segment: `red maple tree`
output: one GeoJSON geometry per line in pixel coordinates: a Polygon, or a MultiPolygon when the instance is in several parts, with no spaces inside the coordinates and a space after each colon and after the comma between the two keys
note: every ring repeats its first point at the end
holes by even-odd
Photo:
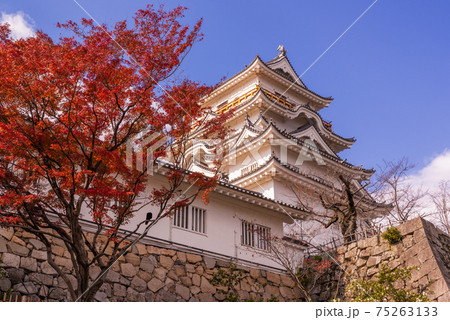
{"type": "MultiPolygon", "coordinates": [[[[210,192],[217,182],[217,177],[208,177],[182,170],[186,145],[192,126],[208,114],[208,108],[199,104],[199,100],[210,91],[210,87],[187,80],[176,83],[170,78],[194,43],[201,39],[201,19],[192,27],[180,23],[185,8],[179,7],[170,11],[148,7],[135,13],[133,24],[122,20],[109,29],[106,25],[96,26],[92,20],[82,20],[81,25],[71,21],[57,26],[73,35],[69,37],[61,36],[56,42],[40,30],[31,38],[14,40],[7,25],[0,26],[0,226],[21,228],[33,234],[45,244],[48,262],[65,282],[72,300],[90,301],[103,283],[110,266],[132,245],[130,238],[131,232],[119,231],[134,215],[137,197],[146,197],[146,201],[157,206],[158,211],[143,233],[177,207],[187,205],[201,194],[210,192]],[[163,168],[167,181],[163,187],[144,192],[153,176],[126,164],[126,143],[137,136],[160,131],[169,141],[155,150],[153,162],[171,152],[171,164],[163,168]],[[70,255],[77,284],[73,285],[65,273],[54,261],[52,250],[52,237],[63,241],[70,255]],[[88,235],[84,229],[82,219],[89,216],[95,226],[94,236],[88,235]],[[190,192],[180,200],[176,193],[187,182],[192,185],[190,192]],[[103,271],[90,287],[89,279],[92,269],[95,265],[103,271]]],[[[200,123],[204,133],[222,137],[226,132],[222,125],[225,114],[200,123]]]]}

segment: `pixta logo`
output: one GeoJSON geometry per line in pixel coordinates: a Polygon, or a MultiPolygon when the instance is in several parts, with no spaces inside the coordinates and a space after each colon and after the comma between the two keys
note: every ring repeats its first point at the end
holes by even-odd
{"type": "Polygon", "coordinates": [[[143,172],[146,170],[147,174],[153,175],[154,164],[155,160],[154,154],[156,150],[167,143],[168,141],[167,137],[161,134],[162,133],[155,132],[149,135],[147,131],[139,134],[126,142],[126,165],[131,168],[133,168],[133,155],[136,154],[136,170],[143,172]],[[146,166],[144,166],[144,155],[146,152],[146,166]]]}

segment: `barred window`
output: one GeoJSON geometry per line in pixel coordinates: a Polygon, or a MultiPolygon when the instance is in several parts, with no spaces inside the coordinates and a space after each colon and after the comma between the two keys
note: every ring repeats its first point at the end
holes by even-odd
{"type": "Polygon", "coordinates": [[[184,206],[186,207],[177,208],[174,216],[173,223],[174,226],[186,229],[188,229],[188,211],[189,207],[188,206],[184,206]]]}
{"type": "Polygon", "coordinates": [[[175,214],[173,218],[173,226],[201,233],[206,233],[206,210],[192,206],[186,206],[181,208],[176,209],[175,214]]]}
{"type": "Polygon", "coordinates": [[[242,225],[241,241],[242,245],[253,247],[259,249],[268,251],[270,247],[270,228],[261,225],[250,223],[244,220],[243,219],[241,223],[242,225]]]}
{"type": "Polygon", "coordinates": [[[202,233],[205,233],[205,220],[206,210],[195,207],[190,208],[192,209],[192,213],[191,230],[202,233]]]}

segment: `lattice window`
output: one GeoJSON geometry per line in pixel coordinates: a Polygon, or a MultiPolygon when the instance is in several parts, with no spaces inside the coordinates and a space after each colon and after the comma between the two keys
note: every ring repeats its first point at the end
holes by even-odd
{"type": "Polygon", "coordinates": [[[189,216],[188,214],[189,210],[189,206],[184,206],[186,207],[177,208],[175,213],[173,221],[173,225],[180,228],[188,229],[189,216]]]}
{"type": "Polygon", "coordinates": [[[206,233],[206,210],[192,206],[185,206],[177,209],[173,218],[173,226],[201,233],[206,233]]]}
{"type": "Polygon", "coordinates": [[[192,216],[191,225],[191,230],[202,233],[206,233],[205,231],[205,227],[206,223],[205,222],[206,214],[206,210],[195,207],[191,207],[191,218],[192,216]]]}
{"type": "Polygon", "coordinates": [[[242,245],[244,245],[267,251],[270,249],[270,228],[261,225],[250,223],[242,219],[241,226],[242,230],[241,231],[241,241],[242,245]]]}

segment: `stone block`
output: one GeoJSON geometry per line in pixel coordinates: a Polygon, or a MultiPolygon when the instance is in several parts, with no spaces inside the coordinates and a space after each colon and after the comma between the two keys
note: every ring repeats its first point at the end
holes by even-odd
{"type": "MultiPolygon", "coordinates": [[[[442,274],[439,268],[436,267],[427,274],[430,281],[434,281],[433,282],[441,278],[442,278],[442,274]]],[[[422,267],[422,271],[425,275],[425,269],[424,271],[422,267]]]]}
{"type": "Polygon", "coordinates": [[[295,286],[295,283],[293,279],[289,276],[285,275],[280,275],[280,279],[282,284],[288,287],[292,287],[295,286]]]}
{"type": "Polygon", "coordinates": [[[105,278],[106,281],[114,283],[118,283],[120,280],[121,276],[118,272],[111,270],[109,270],[105,278]]]}
{"type": "Polygon", "coordinates": [[[356,248],[351,250],[350,250],[346,252],[344,256],[346,260],[347,259],[350,259],[356,256],[356,248]]]}
{"type": "Polygon", "coordinates": [[[369,268],[373,266],[378,265],[381,261],[381,257],[379,256],[371,256],[367,261],[367,267],[369,267],[369,268]]]}
{"type": "Polygon", "coordinates": [[[1,279],[0,280],[0,292],[5,292],[9,290],[11,288],[12,284],[10,280],[11,279],[3,278],[1,279]]]}
{"type": "Polygon", "coordinates": [[[442,278],[433,282],[429,287],[429,291],[431,291],[434,293],[430,294],[430,300],[433,300],[449,291],[449,288],[443,278],[442,278]]]}
{"type": "Polygon", "coordinates": [[[427,276],[422,276],[424,277],[420,278],[418,282],[419,288],[424,288],[428,287],[428,286],[430,283],[430,281],[427,276]]]}
{"type": "Polygon", "coordinates": [[[196,263],[202,261],[202,257],[199,255],[187,253],[186,256],[188,262],[192,263],[196,263]]]}
{"type": "Polygon", "coordinates": [[[203,275],[204,271],[203,267],[202,266],[198,266],[195,270],[196,273],[200,275],[203,275]]]}
{"type": "Polygon", "coordinates": [[[47,260],[47,253],[46,251],[34,250],[31,253],[31,257],[40,260],[47,260]]]}
{"type": "Polygon", "coordinates": [[[178,281],[179,279],[175,272],[173,270],[169,270],[167,274],[167,277],[175,281],[178,281]]]}
{"type": "Polygon", "coordinates": [[[67,270],[71,270],[73,266],[72,263],[71,259],[64,258],[62,257],[58,257],[58,256],[54,258],[55,263],[59,266],[65,268],[67,270]]]}
{"type": "Polygon", "coordinates": [[[419,229],[415,231],[414,230],[414,235],[413,235],[416,242],[417,242],[425,238],[426,238],[425,230],[422,228],[423,229],[419,229]]]}
{"type": "Polygon", "coordinates": [[[413,256],[415,257],[412,257],[405,261],[405,265],[408,267],[420,267],[421,264],[420,263],[417,257],[418,256],[413,256]]]}
{"type": "Polygon", "coordinates": [[[391,261],[390,260],[389,264],[391,268],[391,269],[395,269],[396,268],[403,263],[402,262],[400,259],[395,259],[391,261]]]}
{"type": "Polygon", "coordinates": [[[48,297],[51,299],[57,300],[58,301],[62,301],[66,299],[66,293],[63,289],[59,288],[52,288],[54,289],[50,289],[50,292],[48,297]]]}
{"type": "Polygon", "coordinates": [[[16,284],[22,283],[24,282],[25,272],[23,269],[13,268],[7,268],[9,269],[5,269],[7,273],[7,278],[11,281],[13,285],[16,284]]]}
{"type": "Polygon", "coordinates": [[[357,268],[364,266],[362,265],[366,265],[367,261],[368,260],[361,259],[357,259],[356,264],[355,264],[357,268]]]}
{"type": "Polygon", "coordinates": [[[381,244],[381,245],[373,247],[371,251],[371,255],[374,256],[379,255],[388,250],[389,250],[389,245],[387,244],[381,244]]]}
{"type": "Polygon", "coordinates": [[[150,281],[152,277],[151,274],[148,273],[141,270],[139,270],[137,274],[138,277],[142,279],[146,282],[150,281]]]}
{"type": "Polygon", "coordinates": [[[147,287],[147,283],[142,279],[136,276],[135,276],[131,282],[131,287],[134,289],[139,292],[143,292],[146,291],[147,287]]]}
{"type": "Polygon", "coordinates": [[[214,302],[216,301],[211,293],[199,293],[198,296],[199,301],[202,302],[214,302]]]}
{"type": "Polygon", "coordinates": [[[147,254],[148,253],[146,245],[138,243],[136,243],[135,246],[139,255],[142,256],[147,254]]]}
{"type": "Polygon", "coordinates": [[[244,280],[241,280],[240,285],[240,289],[244,291],[251,291],[251,287],[247,280],[246,279],[242,279],[244,280]]]}
{"type": "Polygon", "coordinates": [[[337,253],[338,255],[342,255],[345,254],[346,250],[347,252],[347,248],[346,246],[342,246],[342,247],[337,248],[337,253]]]}
{"type": "Polygon", "coordinates": [[[215,267],[216,263],[216,259],[210,257],[206,257],[206,255],[203,259],[205,263],[206,268],[209,269],[213,269],[215,267]]]}
{"type": "Polygon", "coordinates": [[[125,286],[129,286],[131,283],[131,281],[126,278],[122,276],[120,276],[119,283],[125,285],[125,286]]]}
{"type": "Polygon", "coordinates": [[[22,257],[21,260],[20,267],[27,270],[34,272],[38,271],[37,270],[37,263],[36,259],[32,258],[30,258],[22,257]]]}
{"type": "Polygon", "coordinates": [[[377,274],[379,270],[375,267],[371,268],[370,267],[367,271],[366,275],[369,277],[371,277],[376,274],[377,274]]]}
{"type": "Polygon", "coordinates": [[[8,242],[7,245],[9,249],[10,252],[23,257],[27,257],[30,251],[27,247],[14,242],[8,242]]]}
{"type": "Polygon", "coordinates": [[[186,253],[178,251],[177,254],[177,258],[183,263],[185,263],[187,261],[186,254],[186,253]]]}
{"type": "Polygon", "coordinates": [[[31,273],[29,276],[29,280],[34,283],[48,286],[52,286],[53,282],[53,278],[52,276],[40,273],[31,273]]]}
{"type": "Polygon", "coordinates": [[[95,294],[94,298],[96,301],[101,302],[107,302],[109,301],[106,293],[104,292],[99,291],[95,294]]]}
{"type": "Polygon", "coordinates": [[[139,256],[133,253],[129,253],[125,255],[125,261],[128,263],[130,263],[135,266],[139,266],[141,262],[141,260],[139,256]]]}
{"type": "Polygon", "coordinates": [[[24,230],[21,236],[21,238],[30,239],[35,239],[36,237],[35,235],[29,232],[25,231],[24,230]]]}
{"type": "Polygon", "coordinates": [[[46,286],[41,286],[39,290],[38,294],[40,297],[47,298],[49,293],[49,288],[46,286]]]}
{"type": "MultiPolygon", "coordinates": [[[[77,280],[73,275],[67,274],[66,275],[67,279],[70,283],[73,288],[76,288],[77,286],[77,280]]],[[[58,286],[63,289],[67,289],[68,287],[67,283],[66,282],[62,277],[58,277],[57,279],[58,283],[58,286]]]]}
{"type": "Polygon", "coordinates": [[[250,268],[249,273],[251,278],[256,279],[260,277],[261,275],[260,270],[258,269],[250,268]]]}
{"type": "Polygon", "coordinates": [[[126,301],[135,302],[144,302],[145,300],[145,295],[141,293],[139,293],[135,290],[130,287],[127,290],[127,294],[126,301]]]}
{"type": "Polygon", "coordinates": [[[8,253],[4,253],[2,258],[2,262],[4,262],[0,265],[8,267],[19,268],[20,264],[20,257],[14,254],[8,253]]]}
{"type": "Polygon", "coordinates": [[[279,285],[281,283],[280,276],[281,275],[277,274],[271,272],[267,272],[267,280],[277,285],[279,285]]]}
{"type": "Polygon", "coordinates": [[[429,259],[424,262],[425,263],[420,264],[420,271],[424,274],[430,274],[433,270],[438,269],[439,274],[440,272],[440,271],[437,264],[434,259],[429,259]]]}
{"type": "Polygon", "coordinates": [[[172,267],[174,263],[173,259],[172,259],[169,257],[162,255],[161,254],[159,262],[161,266],[168,270],[170,270],[172,267]]]}
{"type": "Polygon", "coordinates": [[[417,219],[410,220],[396,227],[400,232],[403,235],[410,234],[419,229],[423,227],[422,222],[420,218],[415,218],[417,219]]]}
{"type": "Polygon", "coordinates": [[[180,277],[180,282],[185,286],[190,287],[192,285],[192,281],[191,278],[184,276],[185,277],[180,277]]]}
{"type": "Polygon", "coordinates": [[[413,282],[417,281],[424,276],[424,273],[419,269],[420,270],[414,269],[412,270],[411,271],[411,279],[413,282]]]}
{"type": "Polygon", "coordinates": [[[147,246],[147,250],[149,254],[154,255],[163,255],[172,256],[176,254],[176,251],[168,249],[159,248],[151,246],[147,246]]]}
{"type": "Polygon", "coordinates": [[[156,278],[154,278],[147,284],[148,289],[155,293],[159,290],[164,287],[164,283],[160,280],[156,278]]]}
{"type": "Polygon", "coordinates": [[[155,268],[155,267],[157,264],[155,257],[151,256],[149,257],[143,257],[141,261],[140,268],[144,271],[148,273],[152,273],[155,268]]]}
{"type": "Polygon", "coordinates": [[[123,276],[128,277],[134,277],[137,273],[136,267],[134,266],[130,263],[123,263],[119,266],[121,267],[121,272],[123,276]]]}
{"type": "Polygon", "coordinates": [[[357,243],[355,242],[354,242],[350,244],[349,243],[348,248],[349,250],[353,249],[357,247],[357,243]]]}
{"type": "Polygon", "coordinates": [[[284,298],[288,298],[290,299],[294,298],[293,294],[293,290],[290,288],[282,286],[282,287],[279,288],[280,293],[284,298]]]}
{"type": "Polygon", "coordinates": [[[166,280],[167,270],[163,268],[156,268],[153,273],[155,277],[162,281],[164,281],[166,280]]]}
{"type": "Polygon", "coordinates": [[[6,240],[1,235],[0,237],[0,253],[8,252],[7,251],[6,240]]]}
{"type": "Polygon", "coordinates": [[[173,269],[177,276],[185,276],[186,274],[186,273],[185,269],[183,265],[175,265],[173,269]]]}
{"type": "Polygon", "coordinates": [[[51,250],[54,255],[62,257],[64,254],[65,248],[61,246],[52,245],[52,249],[51,250]]]}
{"type": "Polygon", "coordinates": [[[1,236],[7,240],[10,241],[12,238],[14,234],[14,229],[10,227],[0,227],[0,236],[1,236]]]}
{"type": "Polygon", "coordinates": [[[126,297],[127,293],[126,287],[120,284],[116,283],[114,283],[113,288],[114,296],[121,297],[126,297]]]}
{"type": "Polygon", "coordinates": [[[199,287],[195,286],[191,286],[190,289],[191,293],[194,295],[196,295],[201,291],[199,287]]]}
{"type": "Polygon", "coordinates": [[[450,302],[450,291],[447,291],[447,292],[440,296],[439,296],[437,301],[440,302],[450,302]]]}
{"type": "Polygon", "coordinates": [[[227,268],[230,267],[231,263],[230,259],[229,261],[221,260],[220,259],[216,261],[217,266],[219,267],[223,267],[227,268]]]}
{"type": "Polygon", "coordinates": [[[279,296],[280,294],[279,288],[276,286],[268,285],[263,289],[265,289],[265,293],[266,293],[270,296],[279,296]]]}
{"type": "Polygon", "coordinates": [[[190,291],[188,287],[178,284],[177,284],[175,288],[175,292],[180,296],[186,301],[188,301],[190,297],[190,291]]]}
{"type": "Polygon", "coordinates": [[[417,256],[417,254],[419,251],[417,250],[417,246],[415,246],[409,249],[401,255],[404,261],[406,261],[412,258],[413,257],[417,256]]]}
{"type": "Polygon", "coordinates": [[[201,279],[201,283],[200,288],[203,293],[210,293],[214,294],[216,292],[216,288],[213,286],[211,284],[204,276],[201,279]]]}
{"type": "Polygon", "coordinates": [[[20,283],[14,286],[14,289],[19,292],[25,295],[37,294],[38,293],[38,289],[37,288],[32,282],[23,282],[25,283],[20,283]]]}
{"type": "Polygon", "coordinates": [[[408,237],[405,237],[402,241],[403,246],[407,249],[413,246],[414,242],[414,237],[410,236],[406,236],[408,237]]]}
{"type": "Polygon", "coordinates": [[[367,248],[369,249],[361,250],[361,251],[359,255],[359,258],[363,258],[362,259],[370,257],[372,253],[370,252],[372,251],[371,248],[367,248]]]}
{"type": "Polygon", "coordinates": [[[196,286],[200,287],[201,281],[201,277],[199,275],[195,274],[192,277],[192,281],[194,286],[196,286]]]}
{"type": "Polygon", "coordinates": [[[195,273],[195,266],[191,264],[190,265],[189,263],[185,265],[186,271],[190,273],[195,273]]]}

